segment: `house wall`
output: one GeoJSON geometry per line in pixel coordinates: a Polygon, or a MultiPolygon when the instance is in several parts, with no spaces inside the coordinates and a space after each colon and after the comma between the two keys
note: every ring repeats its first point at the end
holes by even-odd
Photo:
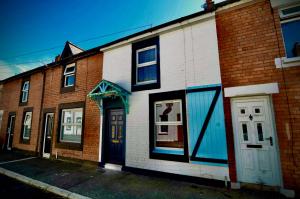
{"type": "MultiPolygon", "coordinates": [[[[298,190],[300,190],[300,175],[299,171],[300,159],[300,80],[300,67],[296,66],[282,69],[276,68],[274,59],[285,56],[283,41],[281,34],[280,22],[277,9],[272,13],[270,2],[263,0],[226,9],[224,8],[217,12],[216,18],[222,79],[223,88],[230,87],[260,84],[277,82],[279,85],[279,94],[272,94],[272,99],[274,108],[277,134],[279,145],[282,175],[284,188],[298,190]]],[[[234,147],[232,123],[230,107],[230,98],[224,98],[224,102],[229,156],[230,180],[237,181],[234,147]]]]}
{"type": "Polygon", "coordinates": [[[29,93],[28,102],[26,106],[19,106],[21,88],[22,86],[22,78],[15,79],[3,83],[3,87],[1,107],[0,109],[4,110],[3,118],[1,126],[0,135],[0,142],[2,148],[5,143],[7,126],[8,120],[8,116],[10,112],[16,112],[16,116],[14,132],[14,136],[12,146],[14,148],[35,152],[36,150],[36,146],[39,130],[38,131],[39,125],[39,116],[40,112],[42,95],[43,83],[43,72],[38,72],[25,78],[30,78],[30,86],[29,93]],[[20,142],[20,138],[22,134],[23,113],[25,108],[33,106],[32,125],[30,140],[30,143],[26,144],[20,142]]]}
{"type": "MultiPolygon", "coordinates": [[[[221,83],[218,55],[218,50],[215,19],[212,17],[188,26],[179,28],[159,35],[160,45],[160,59],[161,89],[147,90],[136,92],[132,92],[129,99],[129,113],[126,119],[126,166],[172,173],[223,180],[229,175],[227,166],[222,166],[206,164],[200,164],[184,163],[173,161],[168,161],[153,159],[149,159],[149,94],[185,89],[188,87],[206,85],[217,84],[221,83]]],[[[104,52],[103,78],[117,84],[130,91],[131,89],[131,58],[132,48],[130,43],[125,45],[108,50],[104,52]]]]}
{"type": "Polygon", "coordinates": [[[54,108],[55,112],[54,121],[55,119],[52,141],[52,155],[56,155],[66,157],[94,161],[98,161],[99,135],[99,110],[95,102],[91,101],[86,95],[99,83],[102,78],[102,54],[99,54],[80,59],[76,61],[76,80],[75,91],[63,93],[60,92],[61,86],[61,81],[63,70],[63,66],[48,68],[45,72],[45,86],[43,108],[45,110],[54,108]],[[65,103],[74,103],[77,102],[84,102],[85,106],[84,113],[84,118],[83,122],[84,126],[83,133],[83,149],[71,149],[67,147],[62,148],[57,145],[57,141],[59,133],[59,105],[65,103]]]}

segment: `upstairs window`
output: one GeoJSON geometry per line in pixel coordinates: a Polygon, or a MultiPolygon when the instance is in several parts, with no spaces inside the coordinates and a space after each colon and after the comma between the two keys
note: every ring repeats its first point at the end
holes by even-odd
{"type": "Polygon", "coordinates": [[[284,8],[279,11],[281,20],[282,35],[283,35],[285,49],[287,58],[291,58],[300,57],[300,5],[296,5],[298,6],[292,6],[285,8],[284,8]]]}
{"type": "Polygon", "coordinates": [[[137,78],[136,80],[136,84],[140,84],[155,83],[157,82],[157,66],[156,45],[152,46],[137,50],[136,53],[137,60],[136,61],[136,74],[137,78]]]}
{"type": "Polygon", "coordinates": [[[25,112],[25,114],[23,124],[23,131],[22,136],[23,140],[28,140],[30,139],[31,129],[32,113],[33,112],[25,112]]]}
{"type": "Polygon", "coordinates": [[[152,38],[132,44],[132,91],[136,91],[152,89],[160,88],[160,70],[159,63],[160,65],[159,54],[159,37],[152,38]]]}
{"type": "Polygon", "coordinates": [[[21,102],[24,103],[28,101],[29,89],[29,81],[25,81],[22,86],[22,87],[21,102]]]}
{"type": "Polygon", "coordinates": [[[75,85],[75,63],[71,64],[70,64],[65,67],[64,74],[64,87],[71,87],[75,85]]]}

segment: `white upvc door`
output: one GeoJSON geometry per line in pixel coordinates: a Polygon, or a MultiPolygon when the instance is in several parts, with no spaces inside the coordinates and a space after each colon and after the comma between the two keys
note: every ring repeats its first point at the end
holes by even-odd
{"type": "Polygon", "coordinates": [[[231,103],[232,111],[232,118],[234,131],[235,149],[238,181],[243,182],[276,186],[280,186],[280,181],[279,156],[276,136],[270,100],[268,96],[263,96],[261,97],[256,97],[232,99],[231,103]]]}

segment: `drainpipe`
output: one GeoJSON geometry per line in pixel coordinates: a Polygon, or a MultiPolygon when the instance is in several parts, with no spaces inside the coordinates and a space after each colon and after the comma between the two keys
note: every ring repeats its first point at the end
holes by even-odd
{"type": "Polygon", "coordinates": [[[42,155],[40,154],[42,153],[39,153],[40,141],[41,133],[43,133],[41,128],[41,124],[43,115],[42,116],[43,110],[43,104],[44,98],[45,82],[45,71],[47,69],[47,65],[45,65],[45,70],[44,69],[42,70],[43,76],[42,94],[41,98],[40,111],[39,118],[38,131],[37,138],[36,149],[35,151],[38,156],[42,155]]]}

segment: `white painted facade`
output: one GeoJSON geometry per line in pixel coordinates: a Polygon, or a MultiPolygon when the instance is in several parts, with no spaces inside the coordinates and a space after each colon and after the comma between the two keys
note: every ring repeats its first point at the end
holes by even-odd
{"type": "MultiPolygon", "coordinates": [[[[158,32],[160,45],[160,60],[161,88],[159,89],[138,91],[131,94],[129,100],[129,113],[126,117],[126,166],[178,174],[222,180],[229,179],[229,171],[227,166],[220,166],[186,163],[153,159],[149,159],[149,94],[185,89],[189,87],[216,84],[220,84],[221,82],[216,26],[214,14],[210,13],[190,23],[183,22],[174,26],[174,29],[170,29],[162,32],[157,31],[153,33],[153,37],[158,32]]],[[[110,48],[104,49],[103,72],[103,79],[113,82],[131,92],[131,67],[132,47],[130,42],[110,48]]],[[[150,36],[148,32],[146,36],[150,36]]]]}

